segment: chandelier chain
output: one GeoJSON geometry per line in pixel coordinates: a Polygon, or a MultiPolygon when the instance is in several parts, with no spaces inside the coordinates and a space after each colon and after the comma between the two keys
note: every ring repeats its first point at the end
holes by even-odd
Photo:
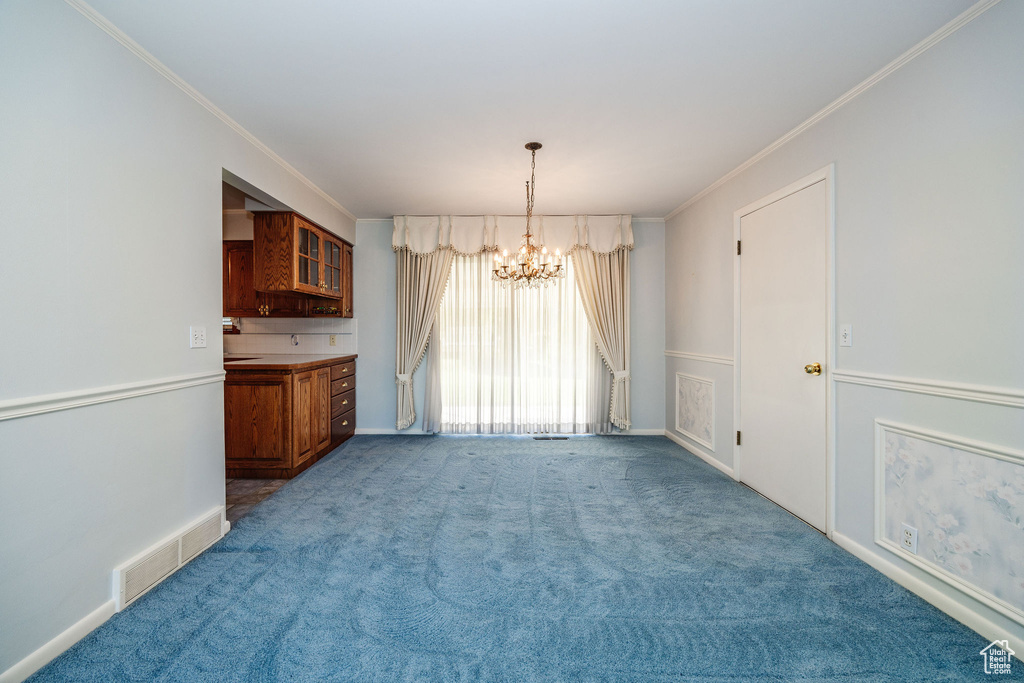
{"type": "Polygon", "coordinates": [[[563,256],[558,248],[552,255],[544,245],[535,244],[532,232],[532,219],[534,207],[535,188],[536,152],[541,146],[540,142],[530,142],[525,147],[531,151],[531,178],[526,183],[527,206],[526,210],[527,226],[519,252],[511,254],[505,249],[501,254],[495,253],[495,266],[493,270],[493,279],[503,285],[536,287],[565,276],[562,261],[563,256]]]}

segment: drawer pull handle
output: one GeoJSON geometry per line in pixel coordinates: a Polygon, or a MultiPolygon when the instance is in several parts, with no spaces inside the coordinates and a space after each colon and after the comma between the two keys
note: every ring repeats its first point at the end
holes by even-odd
{"type": "Polygon", "coordinates": [[[347,405],[348,403],[348,401],[347,400],[343,400],[342,405],[347,405]]]}
{"type": "Polygon", "coordinates": [[[348,422],[347,420],[346,420],[342,422],[342,426],[347,426],[348,422]]]}
{"type": "Polygon", "coordinates": [[[348,385],[347,381],[346,383],[345,381],[342,385],[342,387],[347,387],[348,385]]]}

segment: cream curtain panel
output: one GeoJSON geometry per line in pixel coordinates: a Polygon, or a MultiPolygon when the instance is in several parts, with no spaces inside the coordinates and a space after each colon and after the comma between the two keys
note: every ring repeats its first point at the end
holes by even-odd
{"type": "Polygon", "coordinates": [[[454,254],[449,248],[426,254],[415,253],[408,249],[400,249],[396,251],[397,288],[397,320],[396,381],[398,388],[396,429],[405,429],[412,425],[416,418],[412,386],[412,377],[424,354],[434,320],[448,280],[454,254]]]}
{"type": "MultiPolygon", "coordinates": [[[[526,225],[526,216],[395,216],[392,242],[397,261],[397,319],[396,382],[398,386],[397,429],[409,428],[416,420],[411,378],[425,352],[456,254],[469,256],[507,249],[512,253],[519,248],[526,225]]],[[[629,385],[629,251],[634,246],[630,215],[534,216],[533,230],[539,242],[574,258],[575,282],[596,345],[612,377],[609,420],[620,429],[630,428],[629,385]]],[[[433,362],[442,345],[431,345],[431,367],[428,373],[428,397],[443,399],[444,386],[438,373],[441,363],[433,362]]],[[[428,399],[430,407],[424,421],[425,427],[438,428],[448,423],[440,412],[434,412],[438,402],[428,399]]]]}
{"type": "Polygon", "coordinates": [[[567,275],[545,287],[513,289],[499,286],[490,279],[493,265],[489,252],[470,256],[456,256],[431,338],[424,424],[425,431],[460,434],[610,433],[608,411],[611,379],[603,364],[573,278],[572,259],[566,260],[567,275]]]}
{"type": "Polygon", "coordinates": [[[575,282],[599,350],[613,377],[609,418],[618,429],[627,430],[631,427],[630,398],[630,291],[629,250],[621,249],[608,253],[596,253],[589,249],[581,249],[574,252],[572,257],[575,268],[575,282]]]}

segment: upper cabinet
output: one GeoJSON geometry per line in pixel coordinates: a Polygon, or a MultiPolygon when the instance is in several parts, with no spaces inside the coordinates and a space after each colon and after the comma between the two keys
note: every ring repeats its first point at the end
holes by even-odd
{"type": "Polygon", "coordinates": [[[223,315],[234,317],[303,317],[307,315],[307,297],[290,293],[270,293],[260,292],[255,289],[253,274],[254,254],[253,241],[223,241],[223,315]]]}
{"type": "Polygon", "coordinates": [[[352,246],[324,229],[291,212],[259,212],[254,214],[254,274],[255,288],[262,292],[297,292],[335,300],[325,305],[314,306],[317,310],[344,317],[352,317],[352,246]]]}

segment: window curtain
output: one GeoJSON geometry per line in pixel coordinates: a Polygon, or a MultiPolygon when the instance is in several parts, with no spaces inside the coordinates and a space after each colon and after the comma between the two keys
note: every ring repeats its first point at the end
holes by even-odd
{"type": "MultiPolygon", "coordinates": [[[[424,354],[431,336],[438,343],[430,343],[431,358],[428,364],[426,427],[433,431],[464,423],[463,417],[442,416],[444,392],[441,354],[451,351],[434,321],[456,253],[462,257],[481,256],[480,268],[489,271],[490,263],[483,255],[504,248],[515,251],[525,227],[525,216],[395,216],[392,244],[397,256],[397,311],[398,323],[396,365],[398,400],[396,427],[406,429],[416,420],[411,378],[424,354]]],[[[630,428],[629,383],[629,252],[634,243],[629,215],[535,216],[537,239],[550,249],[559,248],[563,254],[571,254],[576,273],[563,281],[575,284],[595,344],[609,371],[599,370],[612,380],[608,402],[608,418],[567,417],[564,411],[539,414],[530,406],[519,406],[519,414],[531,425],[604,432],[608,421],[621,429],[630,428]]],[[[516,372],[529,371],[526,355],[512,356],[516,372]]],[[[519,397],[541,390],[536,379],[520,387],[519,397]]],[[[586,391],[597,392],[602,384],[591,379],[586,391]]],[[[544,335],[554,334],[553,319],[543,330],[544,335]]],[[[502,424],[501,416],[489,415],[489,424],[502,424]]],[[[568,386],[563,381],[558,395],[567,396],[568,386]]],[[[521,332],[525,321],[514,328],[521,332]]],[[[512,340],[498,340],[502,344],[511,344],[512,340]]],[[[544,357],[543,349],[535,352],[544,357]]],[[[493,385],[487,391],[498,391],[493,385]]]]}
{"type": "Polygon", "coordinates": [[[416,418],[412,385],[412,376],[423,357],[433,323],[449,277],[454,255],[450,248],[437,249],[429,253],[416,253],[408,248],[396,249],[396,269],[397,273],[396,290],[397,304],[396,383],[398,387],[396,429],[405,429],[412,425],[416,418]]]}
{"type": "Polygon", "coordinates": [[[612,378],[605,369],[574,281],[572,260],[567,258],[566,275],[545,287],[516,289],[503,287],[492,280],[493,259],[489,252],[468,256],[456,255],[448,284],[431,336],[428,365],[427,404],[424,410],[424,430],[446,433],[518,434],[531,433],[606,433],[612,431],[607,412],[612,378]]]}
{"type": "Polygon", "coordinates": [[[575,268],[575,282],[585,311],[602,357],[613,375],[609,417],[613,425],[626,431],[631,427],[630,410],[630,334],[629,251],[624,247],[608,253],[597,253],[585,247],[573,251],[572,258],[575,268]]]}

